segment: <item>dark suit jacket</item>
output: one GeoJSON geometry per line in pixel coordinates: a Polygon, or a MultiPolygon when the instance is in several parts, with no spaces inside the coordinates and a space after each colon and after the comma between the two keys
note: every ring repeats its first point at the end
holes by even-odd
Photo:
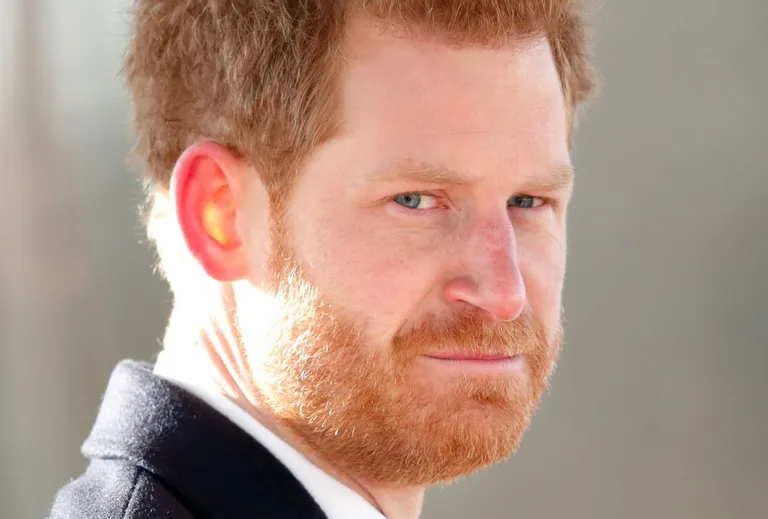
{"type": "Polygon", "coordinates": [[[222,415],[189,393],[153,375],[151,365],[124,360],[116,368],[112,375],[93,430],[83,445],[82,452],[90,461],[85,473],[58,491],[50,519],[191,519],[328,519],[302,486],[280,462],[254,439],[222,415]]]}

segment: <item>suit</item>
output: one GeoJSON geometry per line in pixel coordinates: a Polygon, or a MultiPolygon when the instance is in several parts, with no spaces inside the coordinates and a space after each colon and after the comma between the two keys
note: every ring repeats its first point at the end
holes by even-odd
{"type": "Polygon", "coordinates": [[[271,453],[252,437],[202,401],[179,387],[153,374],[151,365],[132,361],[122,361],[113,372],[94,426],[81,451],[90,460],[86,472],[58,491],[52,508],[50,519],[203,519],[327,519],[326,515],[296,478],[271,453]]]}

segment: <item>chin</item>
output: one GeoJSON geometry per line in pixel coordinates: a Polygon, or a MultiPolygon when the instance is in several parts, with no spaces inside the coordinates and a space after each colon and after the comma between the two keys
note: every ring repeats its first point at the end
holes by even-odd
{"type": "Polygon", "coordinates": [[[529,417],[522,414],[502,412],[494,409],[482,411],[481,407],[470,406],[463,411],[429,428],[429,433],[420,435],[421,441],[428,442],[426,456],[414,458],[411,467],[421,466],[422,470],[411,474],[412,479],[400,482],[428,486],[449,483],[505,460],[518,449],[529,422],[529,417]]]}
{"type": "Polygon", "coordinates": [[[421,468],[407,473],[401,472],[397,484],[432,485],[450,482],[504,460],[517,450],[527,429],[535,407],[535,401],[526,384],[515,383],[508,381],[485,381],[471,380],[457,386],[436,390],[428,391],[418,385],[410,387],[418,394],[403,409],[401,416],[402,445],[406,444],[410,447],[404,450],[410,458],[406,464],[412,468],[421,468]]]}

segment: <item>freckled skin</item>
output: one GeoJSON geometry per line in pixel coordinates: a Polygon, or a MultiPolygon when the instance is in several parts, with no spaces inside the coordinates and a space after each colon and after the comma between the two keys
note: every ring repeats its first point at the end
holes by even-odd
{"type": "Polygon", "coordinates": [[[419,487],[450,480],[502,459],[516,449],[551,372],[560,341],[560,307],[566,255],[565,218],[570,192],[566,112],[557,72],[548,44],[544,38],[499,49],[447,46],[437,42],[380,33],[359,19],[349,29],[340,76],[340,132],[314,151],[303,166],[276,232],[264,215],[263,190],[244,197],[246,245],[251,251],[251,285],[237,285],[238,318],[255,386],[281,424],[298,435],[326,462],[367,483],[419,487]],[[471,371],[435,360],[430,354],[443,350],[519,356],[521,369],[495,372],[471,364],[471,371]],[[281,306],[271,324],[252,295],[263,288],[265,243],[286,258],[275,291],[281,306]]]}
{"type": "Polygon", "coordinates": [[[565,208],[570,192],[546,193],[558,199],[559,206],[546,214],[527,216],[524,209],[506,210],[507,199],[531,178],[569,160],[564,106],[556,71],[546,43],[495,51],[468,49],[449,50],[437,45],[410,40],[381,41],[387,37],[352,30],[349,46],[355,49],[342,75],[343,126],[339,138],[329,143],[312,158],[295,192],[290,215],[297,253],[304,264],[322,266],[309,269],[309,276],[327,295],[350,312],[364,314],[371,326],[370,335],[386,341],[400,326],[427,311],[440,312],[453,303],[443,297],[445,285],[457,277],[469,276],[491,285],[498,284],[511,268],[518,268],[524,281],[528,303],[536,315],[551,328],[558,322],[565,257],[565,208]],[[393,160],[407,157],[448,166],[473,179],[470,186],[442,189],[454,208],[429,217],[393,217],[378,200],[401,192],[431,190],[431,186],[408,184],[377,186],[366,182],[372,171],[393,160]],[[345,196],[351,185],[359,186],[353,197],[345,196]]]}

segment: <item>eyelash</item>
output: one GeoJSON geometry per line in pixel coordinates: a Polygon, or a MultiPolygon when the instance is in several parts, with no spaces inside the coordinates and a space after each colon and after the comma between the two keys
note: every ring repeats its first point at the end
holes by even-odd
{"type": "Polygon", "coordinates": [[[531,195],[527,195],[523,194],[524,195],[516,195],[508,199],[508,207],[516,207],[522,209],[537,209],[551,204],[549,199],[543,197],[539,197],[531,195]],[[509,201],[515,198],[532,198],[534,202],[539,201],[541,202],[538,206],[530,207],[520,207],[509,205],[509,201]]]}
{"type": "MultiPolygon", "coordinates": [[[[553,200],[545,197],[540,197],[532,195],[521,194],[519,195],[515,195],[509,198],[507,208],[515,208],[522,209],[529,211],[555,205],[553,200]],[[516,198],[533,198],[535,203],[537,201],[541,202],[537,205],[532,207],[520,207],[509,203],[516,198]]],[[[416,213],[423,213],[430,212],[437,208],[418,209],[414,208],[410,208],[397,202],[396,199],[400,197],[414,196],[435,198],[439,206],[441,204],[439,203],[440,196],[424,192],[407,192],[394,195],[391,200],[400,209],[411,214],[416,213]]]]}

